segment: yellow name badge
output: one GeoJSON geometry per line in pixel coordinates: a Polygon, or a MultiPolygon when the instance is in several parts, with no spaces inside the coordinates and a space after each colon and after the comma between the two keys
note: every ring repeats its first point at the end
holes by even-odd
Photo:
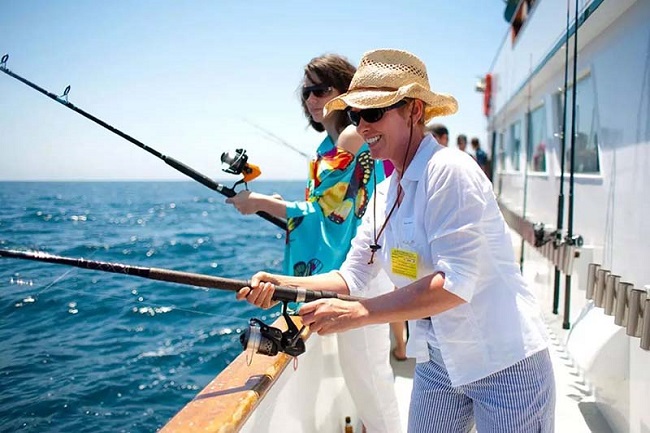
{"type": "Polygon", "coordinates": [[[394,274],[407,277],[411,279],[417,279],[417,273],[418,253],[394,248],[391,251],[391,269],[394,274]]]}

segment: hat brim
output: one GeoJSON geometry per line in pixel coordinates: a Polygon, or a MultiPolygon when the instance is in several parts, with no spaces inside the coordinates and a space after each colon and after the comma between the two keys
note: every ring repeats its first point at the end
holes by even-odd
{"type": "Polygon", "coordinates": [[[450,115],[456,113],[458,108],[456,99],[449,95],[434,93],[417,83],[413,83],[395,90],[373,89],[353,89],[329,101],[324,108],[324,115],[327,116],[333,112],[339,110],[344,110],[349,107],[362,109],[387,107],[405,98],[421,99],[426,105],[424,118],[425,124],[435,117],[450,115]]]}

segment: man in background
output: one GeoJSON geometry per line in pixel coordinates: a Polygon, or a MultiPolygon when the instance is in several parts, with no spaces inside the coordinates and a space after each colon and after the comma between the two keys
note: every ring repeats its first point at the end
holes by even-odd
{"type": "Polygon", "coordinates": [[[471,140],[471,145],[474,151],[474,156],[477,162],[481,168],[489,179],[491,175],[490,164],[487,153],[481,149],[479,139],[474,136],[471,140]]]}
{"type": "Polygon", "coordinates": [[[457,138],[457,146],[459,150],[464,152],[466,151],[467,137],[467,136],[463,134],[459,134],[457,138]]]}
{"type": "Polygon", "coordinates": [[[448,130],[444,125],[440,124],[434,124],[427,128],[433,135],[437,142],[441,145],[447,147],[449,139],[449,134],[448,130]]]}

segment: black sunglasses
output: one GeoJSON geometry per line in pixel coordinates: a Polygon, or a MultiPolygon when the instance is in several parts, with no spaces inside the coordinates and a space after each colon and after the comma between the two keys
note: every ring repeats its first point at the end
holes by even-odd
{"type": "Polygon", "coordinates": [[[352,111],[349,107],[347,110],[347,114],[350,121],[354,126],[358,126],[361,119],[362,119],[368,123],[373,123],[377,122],[382,119],[384,113],[388,111],[393,109],[398,108],[407,104],[407,100],[401,100],[396,103],[387,107],[377,108],[365,109],[358,111],[352,111]]]}
{"type": "Polygon", "coordinates": [[[307,100],[312,92],[315,97],[320,98],[324,96],[329,93],[333,87],[322,84],[315,85],[302,87],[301,91],[303,100],[307,100]]]}

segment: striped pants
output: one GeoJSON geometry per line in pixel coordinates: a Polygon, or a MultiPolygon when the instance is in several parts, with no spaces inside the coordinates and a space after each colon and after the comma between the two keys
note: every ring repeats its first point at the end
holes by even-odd
{"type": "Polygon", "coordinates": [[[512,366],[474,382],[457,387],[452,387],[439,350],[430,347],[430,361],[416,364],[408,424],[408,433],[434,432],[439,433],[465,433],[470,431],[475,424],[479,433],[552,433],[554,429],[555,399],[555,387],[553,370],[548,350],[544,350],[534,354],[512,366]]]}

